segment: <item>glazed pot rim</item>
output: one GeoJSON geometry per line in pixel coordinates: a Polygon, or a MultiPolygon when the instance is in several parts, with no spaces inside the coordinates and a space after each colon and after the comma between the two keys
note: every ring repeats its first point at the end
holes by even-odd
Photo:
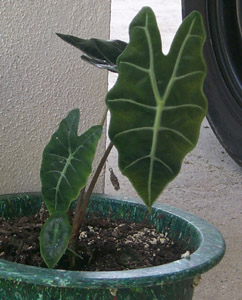
{"type": "MultiPolygon", "coordinates": [[[[70,271],[42,268],[24,265],[10,262],[0,259],[0,278],[9,279],[16,281],[46,286],[73,287],[82,288],[80,287],[95,288],[119,288],[156,285],[160,285],[169,282],[182,280],[194,277],[207,271],[217,264],[222,258],[225,252],[225,243],[223,237],[217,229],[206,221],[194,215],[176,208],[158,203],[153,206],[153,212],[160,212],[168,214],[172,214],[174,218],[179,218],[193,226],[199,236],[200,244],[198,248],[188,257],[163,265],[153,267],[136,269],[121,271],[70,271]]],[[[93,194],[92,198],[97,199],[104,198],[108,201],[117,202],[124,201],[130,205],[135,206],[143,205],[142,200],[124,197],[118,197],[102,194],[93,194]]],[[[38,195],[41,193],[26,193],[23,195],[38,195]]],[[[11,195],[2,195],[1,200],[6,196],[11,195]]]]}

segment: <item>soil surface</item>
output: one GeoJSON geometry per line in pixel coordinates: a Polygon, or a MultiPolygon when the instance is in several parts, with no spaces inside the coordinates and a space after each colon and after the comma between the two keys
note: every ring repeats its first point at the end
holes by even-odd
{"type": "MultiPolygon", "coordinates": [[[[185,251],[175,244],[162,234],[156,231],[154,227],[146,224],[125,223],[121,220],[114,220],[92,217],[87,219],[83,225],[79,238],[75,267],[70,269],[70,258],[66,253],[56,267],[57,269],[69,269],[87,271],[104,271],[125,270],[138,268],[155,266],[171,262],[180,258],[185,251]]],[[[40,255],[39,244],[39,237],[41,228],[48,214],[41,209],[41,213],[34,216],[22,218],[18,220],[8,220],[0,219],[0,258],[13,262],[40,267],[46,267],[40,255]]]]}

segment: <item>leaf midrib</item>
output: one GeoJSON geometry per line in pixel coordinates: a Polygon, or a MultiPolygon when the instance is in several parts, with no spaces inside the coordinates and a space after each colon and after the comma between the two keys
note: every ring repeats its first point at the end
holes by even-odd
{"type": "Polygon", "coordinates": [[[146,23],[144,28],[148,44],[150,61],[149,73],[152,87],[157,105],[156,115],[155,117],[152,143],[150,155],[150,164],[148,182],[148,199],[149,207],[151,204],[151,197],[152,187],[151,189],[153,174],[153,170],[155,159],[155,155],[157,147],[158,138],[159,130],[161,122],[163,109],[169,96],[170,92],[175,81],[176,74],[181,60],[181,56],[183,52],[185,46],[189,37],[194,24],[194,19],[191,24],[187,35],[183,42],[178,54],[177,60],[176,60],[174,68],[167,86],[163,97],[161,98],[158,88],[154,68],[154,62],[153,49],[150,34],[148,28],[148,15],[146,15],[146,23]]]}
{"type": "Polygon", "coordinates": [[[64,178],[68,168],[70,164],[73,157],[71,151],[70,134],[70,130],[68,133],[68,151],[69,155],[67,159],[66,158],[66,162],[62,172],[61,173],[61,174],[57,183],[55,195],[55,210],[57,209],[58,201],[58,192],[60,192],[60,188],[59,188],[63,178],[64,178]]]}
{"type": "MultiPolygon", "coordinates": [[[[56,186],[55,199],[55,210],[57,209],[58,201],[58,192],[59,192],[61,196],[60,188],[58,187],[60,187],[62,180],[62,179],[66,177],[66,175],[65,175],[69,166],[73,167],[71,163],[72,160],[75,159],[75,155],[79,150],[80,148],[84,147],[84,144],[88,142],[95,133],[96,135],[96,130],[80,145],[72,152],[71,149],[71,129],[68,134],[68,152],[69,154],[67,159],[66,157],[66,162],[64,167],[62,171],[60,172],[61,174],[59,178],[56,186]]],[[[77,136],[76,136],[76,138],[81,138],[77,136]]],[[[70,187],[71,189],[71,186],[70,187]]]]}
{"type": "Polygon", "coordinates": [[[150,34],[148,28],[148,13],[146,16],[145,33],[147,40],[149,51],[150,64],[149,69],[149,73],[152,87],[154,94],[155,100],[157,104],[157,106],[154,124],[153,129],[153,133],[152,144],[150,154],[150,165],[148,179],[148,206],[150,206],[151,202],[151,194],[152,190],[151,187],[153,175],[153,170],[155,159],[156,147],[157,149],[158,135],[159,131],[158,129],[160,125],[162,112],[163,105],[161,97],[158,89],[154,68],[154,62],[153,49],[150,34]]]}

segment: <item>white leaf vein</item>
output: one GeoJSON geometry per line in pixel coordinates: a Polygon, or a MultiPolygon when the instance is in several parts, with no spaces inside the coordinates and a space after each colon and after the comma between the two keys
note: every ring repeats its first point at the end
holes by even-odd
{"type": "Polygon", "coordinates": [[[133,132],[145,131],[146,130],[152,131],[155,129],[152,127],[137,127],[139,128],[134,128],[130,129],[120,132],[114,136],[114,138],[115,140],[118,136],[126,134],[133,132]]]}
{"type": "Polygon", "coordinates": [[[188,143],[192,146],[194,146],[194,145],[184,134],[179,131],[178,130],[166,127],[160,127],[159,130],[162,131],[169,131],[173,133],[174,133],[179,136],[188,143]]]}
{"type": "Polygon", "coordinates": [[[174,173],[171,167],[166,163],[162,160],[156,157],[152,158],[150,155],[146,155],[146,156],[141,157],[135,160],[128,165],[124,168],[124,171],[138,163],[143,160],[148,158],[149,159],[154,159],[154,161],[156,161],[163,165],[166,169],[168,169],[170,173],[174,174],[174,173]]]}
{"type": "Polygon", "coordinates": [[[65,160],[67,160],[67,158],[63,156],[53,153],[47,153],[47,155],[50,155],[55,157],[58,158],[65,160]]]}
{"type": "Polygon", "coordinates": [[[148,109],[155,111],[156,111],[157,108],[154,106],[143,104],[139,102],[137,102],[131,99],[119,98],[121,99],[109,99],[108,102],[125,102],[130,103],[134,105],[135,105],[148,109]]]}
{"type": "Polygon", "coordinates": [[[133,63],[127,62],[122,62],[119,64],[124,64],[134,68],[142,72],[148,73],[149,75],[150,70],[146,68],[144,68],[140,66],[133,63]]]}
{"type": "Polygon", "coordinates": [[[180,104],[182,105],[170,106],[165,106],[163,109],[163,111],[174,110],[182,108],[191,108],[198,109],[204,112],[205,114],[205,111],[203,107],[195,104],[180,104]]]}
{"type": "Polygon", "coordinates": [[[205,73],[202,71],[193,71],[195,72],[190,72],[186,74],[177,76],[174,76],[174,80],[177,81],[185,78],[185,79],[192,76],[200,74],[202,75],[205,73]]]}

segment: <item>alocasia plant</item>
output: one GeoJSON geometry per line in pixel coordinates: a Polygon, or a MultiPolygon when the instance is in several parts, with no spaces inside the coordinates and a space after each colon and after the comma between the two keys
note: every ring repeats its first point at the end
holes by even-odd
{"type": "Polygon", "coordinates": [[[146,7],[139,12],[130,25],[130,43],[119,41],[105,41],[96,39],[84,40],[68,35],[58,34],[62,39],[83,51],[86,55],[83,59],[96,66],[113,71],[119,74],[116,84],[107,94],[106,103],[111,115],[109,134],[111,142],[102,159],[91,183],[85,194],[85,188],[98,142],[100,138],[102,129],[101,125],[94,126],[80,136],[76,136],[79,118],[79,110],[71,111],[61,124],[44,151],[41,170],[42,190],[43,199],[50,213],[50,217],[42,229],[40,238],[41,252],[48,267],[54,267],[68,247],[75,254],[75,240],[79,232],[91,192],[102,167],[113,145],[117,148],[119,156],[119,167],[122,173],[127,176],[146,205],[149,209],[169,182],[179,173],[183,159],[187,153],[193,149],[198,140],[201,123],[207,111],[207,102],[202,89],[206,71],[202,50],[205,39],[205,33],[201,15],[197,12],[191,13],[183,22],[177,32],[167,56],[162,53],[160,36],[153,10],[146,7]],[[71,229],[67,215],[71,203],[80,195],[71,229]]]}
{"type": "Polygon", "coordinates": [[[77,136],[78,125],[80,116],[80,110],[76,109],[71,111],[65,119],[61,123],[58,129],[52,137],[50,143],[44,148],[41,170],[40,174],[42,182],[42,195],[46,206],[50,213],[50,217],[44,226],[41,233],[40,240],[40,245],[42,250],[42,254],[47,264],[51,266],[56,264],[66,250],[71,236],[71,229],[66,214],[70,206],[71,202],[77,198],[81,190],[86,184],[92,168],[92,163],[96,149],[97,144],[101,136],[102,130],[102,126],[93,126],[83,134],[81,136],[77,136]]]}

